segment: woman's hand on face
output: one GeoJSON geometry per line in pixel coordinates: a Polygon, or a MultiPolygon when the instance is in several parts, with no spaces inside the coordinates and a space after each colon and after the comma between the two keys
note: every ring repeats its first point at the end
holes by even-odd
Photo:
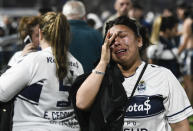
{"type": "Polygon", "coordinates": [[[31,52],[36,51],[36,48],[34,44],[32,43],[30,43],[26,45],[25,46],[22,51],[22,54],[23,56],[31,52]]]}
{"type": "Polygon", "coordinates": [[[107,65],[110,61],[111,54],[110,47],[110,46],[114,40],[116,36],[116,34],[111,35],[109,31],[108,30],[106,37],[105,36],[105,41],[102,47],[101,58],[101,60],[99,61],[106,63],[107,65]]]}

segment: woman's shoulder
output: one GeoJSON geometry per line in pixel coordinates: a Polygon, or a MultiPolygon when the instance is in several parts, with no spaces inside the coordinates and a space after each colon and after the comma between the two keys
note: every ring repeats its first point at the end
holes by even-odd
{"type": "Polygon", "coordinates": [[[147,67],[148,72],[153,73],[155,73],[159,75],[160,74],[167,74],[172,72],[168,69],[162,66],[161,66],[154,64],[148,64],[148,69],[147,67]]]}
{"type": "Polygon", "coordinates": [[[13,57],[21,56],[22,55],[22,51],[18,51],[14,53],[13,57]]]}
{"type": "Polygon", "coordinates": [[[69,68],[75,70],[77,72],[79,73],[77,74],[81,74],[84,73],[83,67],[81,63],[69,52],[67,52],[68,58],[68,60],[69,68]]]}
{"type": "Polygon", "coordinates": [[[82,64],[69,52],[67,52],[67,54],[69,62],[69,63],[73,64],[71,63],[76,63],[76,65],[81,65],[82,67],[82,64]]]}
{"type": "Polygon", "coordinates": [[[146,68],[144,75],[144,78],[148,80],[151,80],[151,82],[157,82],[161,83],[163,82],[165,83],[169,81],[169,77],[173,78],[174,76],[170,70],[164,67],[153,64],[148,64],[147,70],[146,68]]]}
{"type": "Polygon", "coordinates": [[[53,59],[53,57],[52,52],[51,52],[44,50],[39,50],[41,51],[32,52],[28,54],[24,57],[24,60],[30,62],[28,63],[34,62],[32,63],[37,62],[42,62],[46,59],[50,59],[48,58],[53,59]]]}

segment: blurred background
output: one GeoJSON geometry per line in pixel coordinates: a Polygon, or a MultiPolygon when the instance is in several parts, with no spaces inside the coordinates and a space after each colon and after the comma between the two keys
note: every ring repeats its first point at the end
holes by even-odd
{"type": "MultiPolygon", "coordinates": [[[[5,15],[16,16],[29,15],[33,15],[37,13],[39,8],[51,8],[55,10],[56,11],[61,11],[63,4],[68,0],[35,0],[31,1],[23,0],[0,0],[0,14],[5,15]]],[[[187,3],[192,3],[193,1],[193,0],[134,0],[132,1],[136,1],[142,5],[143,5],[144,10],[146,13],[150,11],[156,12],[160,12],[165,8],[175,8],[176,4],[183,1],[187,3]]],[[[80,0],[83,1],[86,5],[87,11],[96,13],[99,15],[101,15],[101,13],[107,10],[111,12],[112,13],[114,13],[114,7],[113,9],[114,0],[80,0]]]]}
{"type": "MultiPolygon", "coordinates": [[[[8,62],[10,58],[18,49],[18,32],[17,34],[18,23],[19,19],[24,16],[31,16],[38,15],[39,11],[43,8],[46,9],[50,9],[54,11],[62,11],[63,6],[67,0],[35,0],[31,1],[25,0],[0,0],[0,69],[4,64],[5,66],[8,62]]],[[[163,11],[165,8],[169,9],[174,12],[175,12],[176,6],[177,3],[184,2],[192,4],[193,0],[131,0],[138,3],[142,6],[143,10],[143,16],[146,21],[151,24],[156,16],[160,15],[163,11]]],[[[115,0],[80,0],[86,5],[87,13],[94,13],[98,18],[97,27],[95,28],[101,28],[103,25],[105,20],[110,16],[115,13],[114,6],[114,4],[115,0]]]]}

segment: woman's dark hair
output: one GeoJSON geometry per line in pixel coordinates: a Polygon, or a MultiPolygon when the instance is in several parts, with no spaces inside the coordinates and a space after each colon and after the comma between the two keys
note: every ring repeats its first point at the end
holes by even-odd
{"type": "Polygon", "coordinates": [[[144,55],[145,50],[149,45],[149,41],[147,29],[138,23],[137,22],[137,21],[131,19],[126,16],[121,16],[116,19],[112,21],[109,21],[106,25],[105,34],[107,33],[109,29],[115,25],[124,25],[126,26],[133,31],[136,37],[142,37],[143,45],[140,49],[139,47],[139,51],[141,58],[143,54],[144,55]]]}
{"type": "Polygon", "coordinates": [[[59,80],[63,80],[64,78],[67,74],[67,67],[68,69],[67,63],[68,59],[67,58],[67,53],[69,45],[70,35],[70,27],[66,17],[61,13],[49,12],[44,15],[41,16],[40,27],[42,33],[44,38],[50,45],[52,49],[54,57],[55,57],[56,69],[56,73],[59,79],[59,80]]]}
{"type": "Polygon", "coordinates": [[[185,11],[184,13],[185,17],[185,18],[189,18],[193,19],[193,7],[189,6],[188,7],[185,11]]]}
{"type": "Polygon", "coordinates": [[[176,24],[178,24],[178,19],[174,16],[170,16],[166,17],[162,17],[161,28],[160,26],[160,31],[166,31],[166,29],[170,29],[170,30],[175,27],[176,24]]]}
{"type": "Polygon", "coordinates": [[[185,9],[188,7],[186,2],[182,1],[181,1],[176,4],[176,8],[185,9]]]}

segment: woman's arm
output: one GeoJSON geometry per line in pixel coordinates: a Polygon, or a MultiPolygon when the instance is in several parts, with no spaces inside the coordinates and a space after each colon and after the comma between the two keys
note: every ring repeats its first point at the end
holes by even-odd
{"type": "Polygon", "coordinates": [[[102,82],[106,68],[110,60],[110,45],[114,39],[115,38],[115,34],[111,37],[110,38],[110,33],[108,32],[104,43],[102,47],[101,58],[98,64],[94,70],[83,83],[78,90],[76,96],[76,106],[80,109],[85,110],[89,108],[92,104],[93,103],[98,92],[100,88],[100,86],[102,82]],[[97,73],[99,72],[104,72],[102,73],[97,73]]]}
{"type": "Polygon", "coordinates": [[[0,101],[5,102],[9,101],[11,99],[23,89],[27,84],[30,78],[28,70],[29,62],[23,63],[23,61],[19,63],[14,65],[14,66],[9,69],[4,73],[0,76],[0,101]]]}
{"type": "Polygon", "coordinates": [[[190,131],[190,128],[189,123],[187,119],[186,119],[184,120],[183,120],[179,122],[171,124],[170,125],[172,129],[172,131],[190,131]]]}
{"type": "Polygon", "coordinates": [[[190,20],[189,18],[185,20],[183,26],[183,30],[182,35],[183,41],[179,47],[178,51],[178,55],[182,54],[181,53],[186,47],[188,43],[188,39],[192,36],[190,35],[191,33],[191,26],[192,20],[190,20]]]}

